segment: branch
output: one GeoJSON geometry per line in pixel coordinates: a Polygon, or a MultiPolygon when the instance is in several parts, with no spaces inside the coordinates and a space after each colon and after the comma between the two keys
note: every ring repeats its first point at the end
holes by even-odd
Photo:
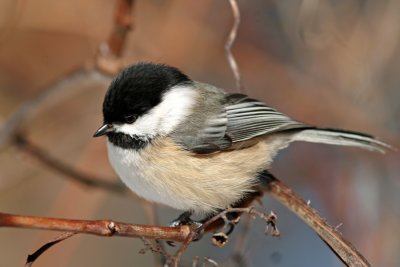
{"type": "Polygon", "coordinates": [[[88,70],[84,65],[71,70],[60,79],[45,86],[43,90],[36,96],[22,104],[0,128],[0,148],[10,141],[23,122],[30,117],[35,110],[50,96],[65,89],[68,85],[89,79],[96,80],[107,80],[108,83],[110,78],[107,75],[112,75],[120,70],[122,64],[118,63],[116,68],[114,61],[104,60],[105,54],[110,54],[119,58],[122,56],[123,48],[126,42],[128,31],[132,28],[134,0],[120,0],[115,13],[115,20],[114,28],[108,40],[104,45],[100,47],[100,52],[95,59],[97,63],[94,69],[88,70]]]}
{"type": "Polygon", "coordinates": [[[114,28],[109,38],[107,43],[111,53],[118,57],[121,57],[123,53],[123,49],[126,43],[127,36],[128,32],[132,29],[133,22],[133,18],[132,13],[133,15],[134,0],[120,0],[117,5],[117,6],[114,18],[114,28]]]}
{"type": "MultiPolygon", "coordinates": [[[[102,179],[84,174],[60,161],[53,158],[45,151],[29,142],[20,132],[21,125],[32,116],[32,115],[41,104],[51,96],[63,90],[72,84],[90,79],[95,80],[110,81],[110,77],[103,73],[112,74],[120,70],[121,64],[116,68],[112,60],[104,60],[104,53],[96,56],[97,65],[92,70],[88,70],[83,66],[73,69],[62,78],[45,86],[38,95],[22,104],[0,128],[0,148],[11,141],[26,152],[40,161],[49,168],[58,172],[73,180],[84,184],[88,186],[97,187],[117,193],[126,193],[130,191],[120,183],[114,183],[106,181],[102,179]]],[[[114,27],[106,44],[107,47],[114,60],[118,60],[122,55],[123,47],[126,42],[128,31],[132,28],[134,0],[120,0],[117,4],[114,20],[114,27]]]]}
{"type": "MultiPolygon", "coordinates": [[[[265,233],[269,232],[268,227],[272,225],[272,235],[280,234],[275,225],[276,216],[272,213],[267,215],[250,207],[245,208],[230,208],[207,220],[200,228],[192,228],[188,226],[172,227],[164,227],[130,224],[105,220],[95,220],[97,221],[61,219],[29,216],[24,216],[0,213],[0,227],[11,227],[41,229],[69,232],[91,234],[102,236],[115,236],[136,237],[160,240],[166,240],[184,243],[174,256],[168,256],[168,262],[176,266],[185,251],[192,241],[197,238],[201,237],[202,233],[215,229],[214,224],[218,221],[222,221],[222,226],[226,225],[227,221],[226,216],[229,213],[247,213],[251,215],[259,217],[266,221],[267,225],[265,233]]],[[[292,211],[311,227],[321,238],[340,258],[347,266],[360,266],[367,267],[371,265],[368,262],[355,248],[349,241],[345,240],[339,232],[334,228],[328,225],[324,219],[299,196],[284,184],[269,174],[264,180],[265,184],[264,191],[276,199],[292,211]]]]}
{"type": "Polygon", "coordinates": [[[114,75],[120,71],[123,66],[122,57],[125,45],[126,44],[129,31],[133,29],[133,12],[135,1],[133,0],[118,0],[114,16],[114,26],[110,35],[107,41],[102,43],[99,47],[97,56],[96,61],[97,68],[104,72],[108,74],[114,75]]]}
{"type": "Polygon", "coordinates": [[[10,227],[21,228],[40,229],[56,231],[80,233],[102,236],[143,237],[141,238],[168,240],[179,242],[184,242],[191,231],[189,226],[169,227],[150,226],[146,225],[130,224],[108,220],[78,220],[54,218],[45,217],[27,216],[16,215],[4,213],[0,213],[0,227],[10,227]]]}
{"type": "Polygon", "coordinates": [[[296,193],[286,185],[271,175],[266,177],[266,192],[277,200],[298,216],[314,230],[319,236],[344,263],[348,266],[361,266],[366,267],[371,266],[370,264],[358,250],[348,241],[333,227],[328,224],[325,219],[322,218],[315,209],[314,209],[296,193]]]}
{"type": "Polygon", "coordinates": [[[87,186],[95,187],[116,193],[121,194],[125,194],[130,192],[126,186],[119,182],[111,182],[101,178],[85,174],[69,166],[64,163],[53,158],[45,151],[37,146],[28,141],[21,133],[16,133],[14,139],[14,144],[22,150],[37,159],[48,168],[53,170],[61,174],[70,179],[87,186]]]}
{"type": "Polygon", "coordinates": [[[230,6],[231,4],[232,13],[234,18],[234,22],[228,37],[225,44],[225,48],[226,56],[230,66],[235,78],[237,90],[241,93],[244,89],[241,82],[241,78],[239,68],[233,55],[231,50],[234,42],[236,38],[238,29],[240,24],[240,14],[238,6],[235,0],[229,0],[230,6]]]}
{"type": "Polygon", "coordinates": [[[70,71],[67,76],[53,82],[48,85],[36,96],[19,106],[15,112],[1,125],[0,130],[0,148],[10,141],[26,120],[30,118],[37,108],[46,100],[51,96],[63,90],[72,84],[78,83],[82,81],[88,80],[101,81],[105,81],[109,82],[109,78],[95,70],[88,71],[83,68],[77,68],[70,71]]]}
{"type": "MultiPolygon", "coordinates": [[[[193,240],[200,237],[204,231],[208,231],[208,226],[210,226],[216,221],[226,217],[229,212],[238,212],[242,213],[246,212],[252,215],[258,216],[265,220],[268,216],[251,208],[229,208],[207,221],[200,227],[196,228],[185,225],[176,227],[166,227],[130,224],[108,220],[78,220],[43,217],[14,215],[5,213],[0,213],[0,227],[28,228],[33,229],[40,229],[56,231],[61,231],[69,233],[46,243],[34,253],[28,257],[27,267],[29,266],[43,253],[49,248],[55,244],[77,233],[89,234],[108,237],[113,236],[132,237],[144,239],[166,240],[183,243],[174,256],[170,255],[158,244],[157,248],[153,250],[162,253],[166,258],[168,263],[173,266],[177,267],[182,256],[193,240]]],[[[147,249],[150,245],[145,242],[147,249]]]]}

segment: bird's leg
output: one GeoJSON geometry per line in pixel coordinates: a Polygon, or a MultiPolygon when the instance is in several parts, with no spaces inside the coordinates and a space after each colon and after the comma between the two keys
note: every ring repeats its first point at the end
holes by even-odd
{"type": "Polygon", "coordinates": [[[174,227],[176,227],[184,225],[194,226],[198,227],[202,225],[202,223],[200,222],[195,221],[190,218],[193,213],[192,211],[187,211],[183,213],[178,217],[178,218],[172,221],[169,225],[169,226],[174,227]]]}
{"type": "MultiPolygon", "coordinates": [[[[276,179],[273,174],[266,170],[260,173],[258,178],[261,186],[254,187],[255,191],[247,195],[242,199],[236,203],[232,205],[232,208],[244,208],[248,207],[255,201],[259,201],[263,195],[263,190],[260,187],[261,187],[268,186],[268,184],[276,179]]],[[[205,229],[206,232],[214,231],[219,228],[223,227],[228,230],[224,232],[227,236],[232,233],[234,229],[236,224],[239,222],[241,214],[240,212],[227,212],[226,216],[214,222],[205,229]]],[[[200,222],[203,223],[222,212],[226,210],[219,210],[214,213],[210,214],[200,222]]]]}

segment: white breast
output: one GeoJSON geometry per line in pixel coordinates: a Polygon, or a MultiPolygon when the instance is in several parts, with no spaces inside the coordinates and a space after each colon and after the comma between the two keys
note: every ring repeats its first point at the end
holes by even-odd
{"type": "MultiPolygon", "coordinates": [[[[142,152],[137,152],[139,151],[125,149],[115,146],[111,143],[107,141],[109,159],[114,169],[123,182],[134,192],[139,196],[147,200],[164,204],[169,203],[175,203],[176,199],[170,196],[171,195],[165,192],[168,190],[160,190],[160,188],[156,186],[157,182],[155,181],[157,178],[152,176],[150,177],[144,175],[146,168],[153,168],[144,162],[142,152]]],[[[178,210],[183,208],[176,206],[178,210]]]]}
{"type": "Polygon", "coordinates": [[[239,200],[248,192],[252,191],[256,180],[257,173],[266,168],[270,160],[267,146],[265,142],[261,142],[250,148],[204,156],[197,156],[174,145],[173,141],[168,138],[161,138],[153,142],[145,148],[139,151],[130,150],[119,148],[108,142],[108,151],[110,161],[115,170],[125,184],[138,195],[148,200],[160,203],[181,210],[191,210],[197,213],[207,213],[219,209],[223,209],[239,200]],[[250,160],[249,155],[253,156],[250,160]]]}

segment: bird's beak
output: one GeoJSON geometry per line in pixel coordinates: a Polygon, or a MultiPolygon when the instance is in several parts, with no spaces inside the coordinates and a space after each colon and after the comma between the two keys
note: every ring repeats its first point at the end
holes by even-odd
{"type": "Polygon", "coordinates": [[[93,137],[97,137],[102,136],[110,132],[113,132],[114,130],[114,128],[112,124],[105,124],[99,128],[94,134],[93,137]]]}

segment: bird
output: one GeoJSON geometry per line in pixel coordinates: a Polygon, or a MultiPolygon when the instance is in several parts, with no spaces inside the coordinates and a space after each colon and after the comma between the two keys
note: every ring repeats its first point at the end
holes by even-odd
{"type": "Polygon", "coordinates": [[[182,215],[170,224],[174,226],[192,223],[191,216],[196,215],[210,216],[244,201],[256,191],[263,182],[261,178],[263,173],[270,168],[272,161],[279,151],[287,147],[291,142],[298,141],[357,147],[373,151],[384,152],[391,146],[369,135],[359,132],[330,128],[322,128],[295,120],[260,101],[239,93],[227,93],[222,89],[209,84],[193,80],[177,68],[168,65],[149,62],[140,62],[124,68],[112,81],[105,95],[102,109],[103,115],[103,125],[95,132],[94,137],[106,136],[109,161],[117,174],[126,186],[139,196],[149,201],[159,203],[183,211],[182,215]]]}

